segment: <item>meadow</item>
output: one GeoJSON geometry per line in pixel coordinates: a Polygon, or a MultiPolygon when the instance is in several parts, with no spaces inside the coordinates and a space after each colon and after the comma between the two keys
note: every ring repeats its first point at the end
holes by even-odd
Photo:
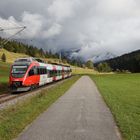
{"type": "Polygon", "coordinates": [[[9,75],[10,68],[10,64],[2,62],[0,62],[0,95],[3,91],[7,91],[8,89],[7,90],[8,85],[9,75]]]}
{"type": "MultiPolygon", "coordinates": [[[[120,130],[124,139],[125,140],[140,140],[140,74],[99,74],[96,72],[92,70],[79,68],[77,67],[73,67],[73,74],[90,74],[90,76],[95,82],[105,101],[111,110],[113,115],[120,130]],[[96,73],[96,75],[94,74],[92,73],[96,73]]],[[[11,64],[7,63],[0,62],[0,93],[2,93],[8,89],[8,84],[10,65],[11,64]]],[[[7,111],[11,111],[11,115],[15,113],[19,113],[19,115],[20,115],[23,109],[24,112],[27,108],[27,115],[28,113],[32,113],[31,111],[29,112],[28,111],[33,109],[32,108],[34,107],[34,103],[39,99],[36,96],[33,100],[28,102],[24,103],[25,109],[22,104],[19,108],[15,107],[7,111]],[[30,107],[31,109],[28,108],[30,107]]],[[[79,77],[78,77],[71,80],[67,80],[70,82],[63,83],[62,88],[57,87],[48,92],[53,93],[56,88],[56,92],[61,92],[61,94],[55,97],[55,99],[50,99],[54,101],[52,101],[53,102],[67,90],[79,77]]],[[[11,133],[6,134],[5,132],[8,128],[4,125],[2,128],[0,127],[2,133],[6,140],[14,137],[20,132],[16,129],[19,129],[19,126],[14,126],[16,127],[12,133],[10,134],[11,133]],[[4,133],[2,130],[4,127],[4,133]]],[[[40,112],[33,112],[35,115],[33,116],[31,120],[25,120],[25,123],[20,127],[20,131],[24,128],[25,124],[26,124],[32,121],[40,112]]],[[[44,101],[45,103],[48,97],[49,96],[46,96],[47,98],[43,99],[42,105],[43,107],[44,101]]],[[[24,119],[21,117],[25,117],[26,116],[19,116],[19,118],[20,119],[24,119]]],[[[8,121],[4,119],[1,123],[3,124],[3,122],[8,121]]],[[[48,107],[50,103],[50,101],[50,100],[48,100],[48,107]]],[[[6,112],[1,113],[2,117],[5,113],[6,112]]],[[[38,106],[36,107],[42,108],[42,107],[38,106]]],[[[14,118],[15,121],[18,118],[14,118]]],[[[44,107],[42,111],[45,109],[44,107]]],[[[12,120],[10,120],[11,122],[12,124],[12,120]]]]}
{"type": "Polygon", "coordinates": [[[127,140],[140,140],[140,74],[113,74],[109,75],[92,75],[90,76],[95,82],[105,101],[111,110],[114,117],[121,132],[124,139],[127,140]]]}
{"type": "Polygon", "coordinates": [[[89,74],[97,74],[98,72],[93,69],[84,68],[73,66],[71,66],[72,70],[72,74],[75,74],[73,75],[78,74],[86,74],[84,75],[89,74]]]}

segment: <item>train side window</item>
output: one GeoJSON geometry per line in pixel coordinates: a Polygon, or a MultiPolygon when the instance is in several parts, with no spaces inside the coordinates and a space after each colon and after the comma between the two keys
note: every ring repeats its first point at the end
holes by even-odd
{"type": "Polygon", "coordinates": [[[37,67],[37,75],[39,75],[40,74],[39,67],[37,67]]]}
{"type": "Polygon", "coordinates": [[[50,77],[50,71],[48,69],[47,75],[48,73],[48,77],[50,77]]]}
{"type": "Polygon", "coordinates": [[[34,75],[37,75],[38,74],[37,69],[36,65],[35,67],[34,65],[34,75]]]}
{"type": "Polygon", "coordinates": [[[41,76],[43,73],[43,69],[41,67],[41,76]]]}
{"type": "Polygon", "coordinates": [[[34,74],[34,69],[32,67],[29,72],[29,76],[33,76],[34,74]]]}
{"type": "Polygon", "coordinates": [[[42,68],[40,68],[40,75],[42,75],[42,68]]]}
{"type": "Polygon", "coordinates": [[[44,73],[47,74],[47,70],[48,69],[44,68],[44,73]]]}
{"type": "Polygon", "coordinates": [[[44,70],[45,69],[41,68],[41,74],[44,74],[44,70]]]}
{"type": "Polygon", "coordinates": [[[49,77],[53,76],[52,75],[52,71],[50,69],[49,71],[49,77]]]}
{"type": "Polygon", "coordinates": [[[54,76],[53,75],[53,71],[51,69],[50,71],[50,77],[54,76]]]}
{"type": "Polygon", "coordinates": [[[39,67],[37,68],[38,74],[39,75],[43,74],[42,73],[42,68],[39,67]]]}
{"type": "Polygon", "coordinates": [[[52,69],[51,73],[51,77],[55,76],[54,75],[54,71],[52,69]]]}
{"type": "Polygon", "coordinates": [[[52,70],[48,70],[47,73],[48,73],[48,77],[53,77],[53,71],[52,70]]]}
{"type": "Polygon", "coordinates": [[[47,74],[47,70],[48,69],[44,68],[44,74],[47,74]]]}

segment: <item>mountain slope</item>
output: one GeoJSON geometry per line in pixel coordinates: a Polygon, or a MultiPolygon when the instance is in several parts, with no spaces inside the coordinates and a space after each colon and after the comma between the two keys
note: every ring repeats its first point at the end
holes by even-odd
{"type": "MultiPolygon", "coordinates": [[[[3,53],[5,53],[6,57],[6,62],[9,63],[13,63],[17,58],[30,57],[32,57],[23,53],[18,53],[10,52],[4,49],[0,49],[0,60],[3,53]]],[[[59,59],[51,58],[40,58],[46,61],[47,62],[58,63],[59,61],[59,59]]]]}
{"type": "Polygon", "coordinates": [[[29,57],[29,56],[25,54],[19,53],[10,52],[4,49],[0,49],[0,59],[3,53],[5,53],[6,57],[6,61],[9,63],[13,63],[15,59],[23,57],[29,57]]]}
{"type": "Polygon", "coordinates": [[[135,51],[127,54],[125,54],[124,55],[111,59],[101,62],[103,63],[105,62],[109,64],[111,68],[115,71],[118,69],[121,70],[129,70],[131,72],[140,72],[140,50],[135,51]]]}
{"type": "Polygon", "coordinates": [[[111,59],[112,58],[116,57],[117,56],[109,52],[105,52],[107,53],[102,53],[98,55],[95,55],[92,59],[94,63],[97,63],[102,61],[111,59]]]}

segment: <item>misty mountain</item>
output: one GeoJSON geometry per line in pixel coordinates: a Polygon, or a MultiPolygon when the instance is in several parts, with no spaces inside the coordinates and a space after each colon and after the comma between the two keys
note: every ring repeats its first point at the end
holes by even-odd
{"type": "MultiPolygon", "coordinates": [[[[82,60],[80,61],[85,62],[88,61],[82,58],[84,57],[79,57],[81,56],[77,54],[82,50],[80,49],[74,49],[72,50],[67,51],[65,50],[61,50],[61,54],[62,56],[72,60],[77,59],[82,60]]],[[[106,53],[97,54],[99,55],[94,55],[91,59],[94,63],[98,63],[98,62],[110,59],[116,57],[116,55],[113,55],[115,54],[108,52],[104,52],[106,53]]]]}
{"type": "Polygon", "coordinates": [[[94,63],[96,63],[101,62],[101,61],[110,59],[115,57],[117,56],[112,53],[108,52],[105,53],[102,53],[98,55],[95,55],[92,59],[94,63]]]}
{"type": "Polygon", "coordinates": [[[75,52],[76,54],[81,50],[79,49],[75,49],[71,50],[67,51],[69,50],[65,51],[67,50],[62,50],[58,53],[61,53],[61,56],[64,57],[65,57],[70,60],[77,60],[78,59],[84,62],[83,58],[82,58],[79,56],[73,55],[75,52]]]}
{"type": "Polygon", "coordinates": [[[73,53],[77,53],[81,50],[79,49],[67,50],[61,49],[63,50],[61,50],[58,52],[62,54],[60,55],[67,56],[69,58],[71,58],[71,56],[73,53]]]}

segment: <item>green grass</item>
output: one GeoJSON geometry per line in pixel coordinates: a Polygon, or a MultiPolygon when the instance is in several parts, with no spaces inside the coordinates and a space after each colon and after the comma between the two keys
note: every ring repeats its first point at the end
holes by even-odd
{"type": "Polygon", "coordinates": [[[16,60],[15,59],[23,57],[29,57],[29,56],[25,54],[19,53],[10,52],[4,49],[0,49],[0,59],[3,53],[5,53],[6,57],[7,64],[8,63],[12,63],[16,60]]]}
{"type": "Polygon", "coordinates": [[[84,75],[91,74],[97,74],[98,72],[93,69],[84,68],[73,66],[71,66],[72,70],[72,74],[83,74],[81,75],[86,74],[84,75]]]}
{"type": "Polygon", "coordinates": [[[0,140],[10,140],[16,137],[25,127],[26,126],[34,120],[38,115],[44,111],[61,96],[72,86],[72,84],[76,82],[80,77],[81,76],[74,76],[70,79],[69,79],[62,84],[59,84],[54,87],[47,90],[43,91],[38,95],[30,99],[29,99],[23,103],[18,104],[8,109],[1,111],[0,112],[0,140]]]}
{"type": "Polygon", "coordinates": [[[4,90],[5,92],[8,88],[9,72],[10,70],[10,64],[2,62],[0,62],[0,95],[4,90]]]}
{"type": "MultiPolygon", "coordinates": [[[[6,57],[6,62],[9,63],[13,63],[16,59],[26,57],[30,57],[30,56],[23,53],[18,53],[10,52],[5,49],[0,49],[0,59],[3,53],[5,53],[6,57]]],[[[59,63],[59,59],[55,58],[40,58],[46,61],[47,63],[48,61],[54,63],[59,63]]]]}
{"type": "Polygon", "coordinates": [[[140,74],[113,74],[111,75],[95,75],[90,77],[96,82],[96,83],[103,97],[107,104],[110,108],[116,120],[117,124],[119,127],[123,137],[126,140],[140,140],[140,74]]]}

